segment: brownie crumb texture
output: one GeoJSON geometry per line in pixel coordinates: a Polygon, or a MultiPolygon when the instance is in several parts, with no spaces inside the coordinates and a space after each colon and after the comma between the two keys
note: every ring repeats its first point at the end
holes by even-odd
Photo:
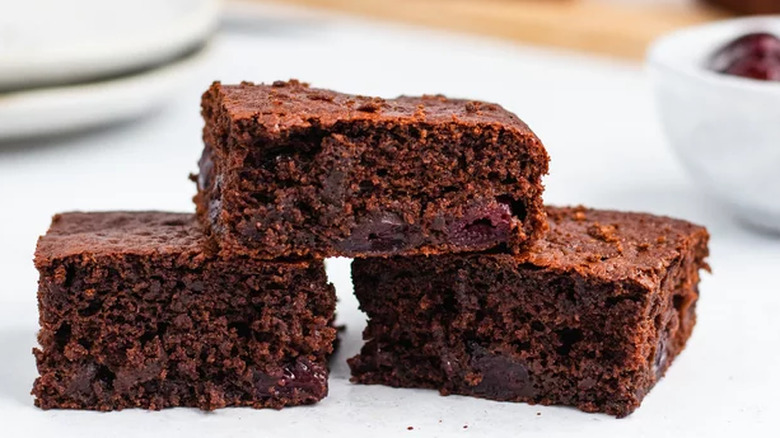
{"type": "Polygon", "coordinates": [[[590,210],[582,208],[548,208],[551,231],[524,255],[492,254],[470,254],[433,257],[397,257],[386,259],[356,259],[353,263],[353,280],[360,305],[370,319],[363,335],[366,342],[359,355],[349,360],[354,382],[437,389],[443,394],[462,394],[498,400],[574,406],[588,412],[603,412],[621,417],[630,414],[682,350],[694,326],[700,269],[707,269],[707,230],[683,221],[643,214],[590,210]]]}
{"type": "Polygon", "coordinates": [[[309,87],[295,80],[267,85],[215,83],[202,97],[204,147],[195,201],[199,218],[225,252],[267,259],[282,257],[360,257],[451,253],[499,248],[517,253],[544,233],[546,224],[542,202],[542,176],[547,173],[549,159],[541,142],[519,118],[495,104],[427,96],[386,99],[350,95],[309,87]]]}
{"type": "Polygon", "coordinates": [[[290,263],[241,259],[227,260],[209,252],[194,215],[151,212],[117,213],[69,213],[56,216],[48,233],[39,241],[34,262],[39,271],[40,348],[34,350],[40,376],[34,383],[35,404],[43,409],[60,408],[111,410],[135,407],[154,409],[186,405],[207,410],[229,406],[280,407],[314,403],[327,395],[327,361],[336,334],[332,325],[335,303],[334,288],[327,282],[322,261],[305,261],[290,263]]]}

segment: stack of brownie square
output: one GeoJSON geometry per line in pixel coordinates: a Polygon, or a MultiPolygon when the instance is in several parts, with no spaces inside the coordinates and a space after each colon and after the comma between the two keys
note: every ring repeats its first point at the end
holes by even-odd
{"type": "Polygon", "coordinates": [[[565,405],[623,416],[633,411],[684,346],[693,329],[700,268],[706,268],[707,230],[683,221],[643,214],[543,206],[541,178],[548,172],[548,156],[540,141],[522,121],[496,104],[431,96],[384,99],[354,96],[313,88],[293,80],[269,85],[214,85],[203,95],[204,149],[197,178],[196,215],[152,212],[70,213],[55,216],[51,229],[39,241],[35,262],[41,274],[39,293],[42,349],[35,351],[41,375],[33,389],[38,406],[110,410],[128,407],[198,406],[206,410],[227,406],[278,407],[315,402],[327,394],[327,360],[334,342],[335,295],[323,272],[324,257],[353,257],[352,275],[356,294],[369,319],[360,354],[349,360],[354,382],[425,388],[498,400],[565,405]]]}

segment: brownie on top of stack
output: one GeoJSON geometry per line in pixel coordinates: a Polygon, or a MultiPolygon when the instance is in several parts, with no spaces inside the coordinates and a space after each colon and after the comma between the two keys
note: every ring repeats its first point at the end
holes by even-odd
{"type": "Polygon", "coordinates": [[[369,316],[362,353],[349,360],[354,382],[420,387],[499,400],[566,405],[623,416],[634,410],[684,346],[694,324],[699,270],[706,267],[707,230],[683,221],[649,215],[543,206],[541,178],[547,173],[549,159],[541,142],[519,118],[495,104],[433,96],[383,99],[342,94],[291,80],[267,85],[214,83],[202,98],[204,148],[197,177],[196,216],[161,213],[74,213],[55,217],[51,230],[40,240],[35,262],[40,272],[41,348],[36,354],[41,375],[33,389],[40,407],[100,408],[194,406],[209,409],[224,406],[278,407],[315,402],[327,394],[327,356],[332,352],[335,296],[323,273],[324,257],[352,256],[356,297],[369,316]]]}
{"type": "Polygon", "coordinates": [[[503,245],[514,253],[543,234],[546,225],[541,197],[541,177],[547,173],[548,157],[542,144],[522,121],[497,105],[432,96],[381,99],[347,95],[290,81],[264,85],[241,84],[232,86],[215,83],[203,96],[204,135],[205,149],[201,159],[196,200],[199,217],[224,250],[266,258],[297,256],[346,257],[433,254],[485,250],[503,245]]]}

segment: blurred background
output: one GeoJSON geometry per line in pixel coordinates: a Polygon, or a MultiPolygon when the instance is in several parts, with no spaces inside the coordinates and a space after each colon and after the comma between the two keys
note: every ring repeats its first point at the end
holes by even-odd
{"type": "MultiPolygon", "coordinates": [[[[651,41],[672,30],[741,14],[780,13],[780,1],[774,0],[271,0],[149,0],[104,2],[95,0],[30,0],[23,2],[5,1],[0,25],[0,140],[18,139],[87,128],[134,117],[165,104],[174,89],[180,88],[196,68],[208,64],[212,42],[227,34],[262,37],[310,34],[325,25],[324,16],[362,17],[374,23],[395,23],[501,39],[529,47],[534,46],[639,62],[651,41]]],[[[290,50],[285,56],[265,62],[284,63],[298,55],[290,50]]],[[[241,79],[268,80],[262,70],[241,79]]],[[[300,40],[301,56],[306,49],[305,40],[300,40]]],[[[210,78],[220,78],[213,67],[210,78]]],[[[381,45],[373,45],[372,50],[383,51],[381,45]]],[[[252,49],[243,54],[252,57],[252,49]]],[[[340,56],[358,56],[353,52],[340,56]]]]}
{"type": "MultiPolygon", "coordinates": [[[[543,47],[636,62],[641,60],[650,42],[664,33],[691,25],[704,23],[734,15],[780,12],[780,0],[264,0],[149,0],[104,2],[96,0],[30,0],[23,2],[5,1],[0,23],[0,142],[68,131],[75,131],[133,118],[166,104],[175,89],[180,89],[196,69],[207,64],[214,41],[227,34],[262,37],[310,34],[326,24],[325,16],[365,18],[367,23],[393,23],[501,39],[525,46],[543,47]]],[[[285,56],[265,62],[286,63],[298,55],[290,50],[285,56]]],[[[259,71],[241,79],[264,80],[273,79],[259,71]]],[[[218,78],[218,66],[207,70],[205,77],[218,78]]],[[[301,56],[307,45],[300,39],[301,56]]],[[[373,45],[372,50],[383,51],[383,46],[373,45]]],[[[340,55],[357,57],[354,52],[340,55]]],[[[243,55],[252,56],[252,49],[243,55]]]]}

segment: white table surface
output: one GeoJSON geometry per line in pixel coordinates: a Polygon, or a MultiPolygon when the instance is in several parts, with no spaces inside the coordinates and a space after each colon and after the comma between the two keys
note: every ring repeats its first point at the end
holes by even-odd
{"type": "Polygon", "coordinates": [[[648,84],[641,66],[457,35],[272,9],[239,12],[213,41],[208,57],[185,92],[166,108],[137,121],[92,132],[0,145],[0,436],[80,437],[103,436],[324,436],[345,437],[386,436],[638,436],[774,436],[780,428],[780,285],[780,239],[751,233],[734,222],[727,213],[701,195],[685,175],[664,140],[657,121],[648,84]],[[329,273],[339,292],[339,319],[348,326],[330,378],[330,396],[316,406],[281,410],[226,409],[206,414],[189,408],[153,412],[131,410],[115,413],[38,410],[28,392],[37,373],[31,352],[37,327],[36,274],[31,261],[37,236],[46,230],[52,213],[66,210],[149,209],[192,211],[193,184],[187,179],[201,153],[199,98],[212,79],[270,81],[292,77],[342,91],[387,96],[400,94],[437,93],[496,101],[523,117],[544,141],[552,158],[545,199],[550,203],[639,210],[672,215],[707,225],[712,235],[710,262],[714,273],[703,277],[698,324],[687,348],[635,413],[626,419],[583,413],[569,408],[493,402],[456,396],[442,397],[433,391],[350,385],[345,359],[358,351],[364,318],[350,292],[348,260],[329,261],[329,273]]]}

